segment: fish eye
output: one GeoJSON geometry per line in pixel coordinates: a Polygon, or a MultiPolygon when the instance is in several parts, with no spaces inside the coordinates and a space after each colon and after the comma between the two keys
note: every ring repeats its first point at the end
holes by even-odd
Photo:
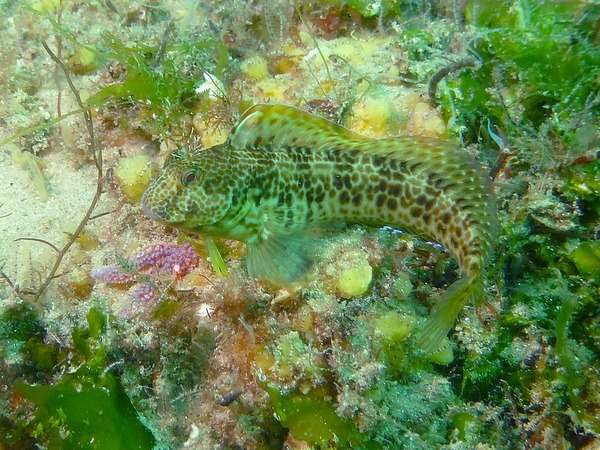
{"type": "Polygon", "coordinates": [[[191,169],[184,172],[181,178],[181,182],[183,186],[188,187],[194,184],[199,180],[200,176],[199,171],[196,169],[191,169]]]}

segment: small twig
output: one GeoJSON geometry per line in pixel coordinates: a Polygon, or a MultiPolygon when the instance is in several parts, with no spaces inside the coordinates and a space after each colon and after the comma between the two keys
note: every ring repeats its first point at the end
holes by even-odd
{"type": "Polygon", "coordinates": [[[2,277],[9,285],[13,290],[16,290],[16,286],[15,285],[8,275],[7,275],[2,271],[0,271],[0,277],[2,277]]]}
{"type": "MultiPolygon", "coordinates": [[[[5,218],[11,215],[11,213],[6,213],[8,214],[1,215],[0,218],[1,219],[5,218]]],[[[0,204],[0,208],[4,206],[4,204],[0,204]]]]}
{"type": "Polygon", "coordinates": [[[503,389],[508,400],[511,410],[513,416],[520,433],[520,435],[524,445],[524,448],[527,450],[531,449],[532,447],[527,437],[527,434],[524,428],[523,424],[520,419],[520,415],[517,410],[515,401],[509,389],[508,383],[503,379],[499,379],[503,386],[503,389]]]}
{"type": "Polygon", "coordinates": [[[66,78],[68,84],[75,97],[78,104],[82,111],[90,140],[88,146],[89,150],[92,154],[97,171],[97,182],[95,194],[87,210],[78,227],[69,238],[67,242],[59,252],[54,264],[43,282],[34,295],[34,303],[37,303],[39,299],[47,287],[54,279],[63,259],[76,240],[80,235],[87,224],[102,194],[103,164],[102,150],[96,146],[94,128],[90,109],[86,107],[81,99],[79,92],[73,83],[67,67],[62,60],[57,57],[48,46],[45,41],[42,41],[42,45],[51,58],[62,70],[66,78]]]}
{"type": "Polygon", "coordinates": [[[90,217],[90,221],[110,214],[115,211],[104,211],[106,212],[99,213],[90,217]]]}
{"type": "Polygon", "coordinates": [[[157,67],[160,62],[164,56],[166,52],[169,35],[174,28],[174,24],[171,20],[167,26],[162,37],[160,46],[155,57],[154,61],[152,65],[153,67],[157,67]]]}
{"type": "Polygon", "coordinates": [[[428,85],[428,93],[429,101],[434,105],[439,104],[436,98],[437,86],[442,79],[451,73],[462,69],[468,67],[474,67],[477,65],[477,61],[473,58],[468,58],[451,63],[437,71],[430,79],[428,85]]]}
{"type": "MultiPolygon", "coordinates": [[[[338,104],[342,103],[339,95],[335,86],[334,80],[329,67],[327,60],[322,52],[316,37],[311,28],[306,21],[300,5],[294,1],[294,6],[302,24],[303,24],[308,32],[309,36],[313,42],[324,65],[325,70],[328,78],[331,83],[331,88],[338,104]]],[[[325,92],[321,86],[320,82],[319,85],[324,93],[325,92]]]]}
{"type": "Polygon", "coordinates": [[[23,241],[34,241],[43,243],[49,246],[53,249],[58,253],[60,253],[60,249],[56,246],[48,241],[45,240],[40,238],[24,237],[23,238],[19,238],[14,240],[14,242],[23,241]]]}
{"type": "MultiPolygon", "coordinates": [[[[55,71],[54,77],[58,93],[57,94],[57,117],[62,117],[62,90],[58,78],[59,68],[57,67],[55,71]]],[[[62,59],[62,39],[59,33],[56,37],[57,59],[62,59]]],[[[59,4],[59,8],[57,10],[57,23],[61,26],[62,16],[62,12],[63,4],[62,0],[60,0],[59,4]]],[[[62,129],[58,127],[59,134],[62,135],[62,129]]]]}

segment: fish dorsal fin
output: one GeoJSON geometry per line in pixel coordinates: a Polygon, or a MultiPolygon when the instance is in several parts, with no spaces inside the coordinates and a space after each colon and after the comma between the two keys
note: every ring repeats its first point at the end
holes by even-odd
{"type": "Polygon", "coordinates": [[[246,110],[233,128],[228,139],[228,145],[233,148],[255,148],[269,146],[274,148],[301,147],[316,149],[326,146],[330,146],[350,140],[363,140],[368,139],[328,120],[314,115],[291,106],[277,105],[257,104],[246,110]]]}

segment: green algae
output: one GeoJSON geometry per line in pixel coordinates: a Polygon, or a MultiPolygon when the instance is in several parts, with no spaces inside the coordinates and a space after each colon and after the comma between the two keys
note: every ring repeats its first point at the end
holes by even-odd
{"type": "Polygon", "coordinates": [[[3,311],[0,321],[0,342],[15,341],[25,342],[32,338],[42,338],[45,334],[45,329],[44,325],[41,321],[37,312],[30,304],[24,302],[7,309],[3,311]]]}
{"type": "MultiPolygon", "coordinates": [[[[457,360],[448,368],[435,368],[412,355],[412,340],[376,338],[373,318],[388,314],[369,303],[370,297],[324,316],[335,326],[344,320],[344,327],[337,328],[338,343],[330,364],[317,372],[338,385],[338,393],[347,388],[355,396],[344,405],[359,410],[375,421],[363,425],[369,439],[399,448],[474,447],[485,442],[500,448],[519,447],[518,436],[499,380],[505,379],[515,397],[516,409],[524,415],[513,420],[527,425],[532,441],[545,433],[563,440],[562,429],[572,443],[583,442],[597,411],[592,383],[598,354],[597,282],[597,242],[540,233],[538,224],[529,213],[509,217],[507,199],[501,198],[505,227],[497,266],[493,272],[501,280],[499,317],[486,321],[485,327],[458,330],[457,360]],[[362,388],[353,388],[351,378],[362,361],[385,366],[374,376],[360,378],[362,388]],[[538,422],[552,425],[540,431],[533,426],[538,422]],[[358,310],[367,320],[354,319],[358,310]],[[432,391],[440,397],[429,403],[432,391]],[[574,429],[584,430],[573,438],[574,429]]],[[[593,51],[576,68],[576,74],[586,69],[581,87],[574,85],[576,80],[562,68],[546,79],[539,75],[550,65],[557,64],[559,52],[566,52],[569,63],[589,50],[585,47],[598,40],[592,5],[569,1],[563,7],[542,4],[538,9],[551,17],[527,14],[532,2],[508,2],[467,1],[467,25],[480,28],[473,45],[482,60],[482,69],[464,72],[448,83],[454,104],[442,96],[441,103],[448,117],[454,109],[467,128],[465,136],[474,140],[489,118],[508,134],[507,146],[520,137],[531,136],[532,147],[524,150],[518,167],[528,169],[538,144],[535,128],[551,127],[556,148],[539,146],[539,152],[560,151],[562,145],[573,141],[569,157],[588,153],[597,144],[593,118],[598,104],[581,102],[587,93],[591,100],[598,81],[593,79],[593,51]],[[571,91],[575,97],[572,109],[567,105],[571,91]],[[477,17],[469,11],[478,2],[477,17]],[[521,56],[520,45],[529,46],[521,56]],[[582,132],[581,121],[589,123],[582,132]],[[548,24],[536,29],[541,20],[548,24]]],[[[92,321],[72,333],[74,361],[104,369],[117,359],[127,361],[117,382],[126,385],[142,378],[138,369],[154,370],[154,357],[159,355],[164,364],[167,398],[181,396],[174,409],[179,414],[203,373],[215,341],[202,333],[198,339],[179,330],[160,327],[152,332],[165,342],[158,353],[148,349],[133,354],[123,341],[108,349],[100,342],[109,321],[92,321]],[[205,345],[206,353],[200,358],[188,349],[205,345]]],[[[108,58],[133,69],[123,88],[110,87],[98,104],[136,105],[150,132],[158,131],[149,118],[157,110],[163,126],[171,127],[193,109],[192,84],[186,85],[182,99],[160,86],[160,64],[154,66],[160,45],[121,43],[123,52],[137,52],[142,62],[108,58]],[[132,79],[160,89],[153,100],[135,89],[132,79]],[[154,104],[162,98],[180,106],[154,104]],[[138,63],[146,74],[135,75],[138,63]]],[[[275,432],[278,437],[271,449],[283,446],[281,425],[288,426],[295,437],[305,432],[302,418],[326,423],[307,439],[313,447],[324,447],[338,435],[354,437],[353,421],[338,416],[334,400],[325,400],[318,389],[302,393],[281,394],[284,399],[273,401],[273,408],[289,415],[278,425],[262,418],[272,416],[269,407],[257,403],[241,417],[239,429],[260,428],[255,434],[275,432]],[[311,416],[310,407],[319,412],[311,416]]],[[[5,354],[28,362],[28,382],[50,382],[54,366],[67,356],[65,351],[47,343],[45,325],[34,311],[6,312],[0,334],[0,347],[5,354]],[[43,373],[42,379],[34,378],[33,372],[43,373]]],[[[599,220],[598,159],[588,164],[561,168],[558,179],[549,178],[553,202],[577,203],[582,216],[572,218],[580,235],[590,235],[599,220]]],[[[412,30],[403,33],[410,59],[427,62],[435,55],[436,32],[412,30]]],[[[432,278],[441,286],[455,275],[451,263],[442,275],[431,275],[429,267],[414,270],[415,294],[423,304],[432,278]]],[[[184,304],[169,298],[159,305],[150,319],[162,323],[176,319],[184,304]]],[[[117,392],[111,381],[80,374],[89,381],[86,400],[95,399],[102,389],[117,392]]],[[[246,302],[253,319],[263,316],[280,317],[267,300],[246,302]]],[[[113,415],[116,401],[110,394],[98,400],[113,415]]],[[[24,436],[23,428],[12,426],[10,448],[24,436]]],[[[536,179],[535,173],[529,172],[508,182],[526,184],[536,179]]],[[[71,397],[73,383],[61,382],[55,391],[71,397]]],[[[530,201],[520,190],[510,202],[528,206],[530,201]]],[[[65,431],[73,422],[61,417],[54,425],[65,431]]],[[[177,46],[168,46],[167,60],[179,58],[177,46]]],[[[372,297],[377,298],[382,281],[375,278],[372,297]]],[[[293,364],[303,353],[295,351],[285,357],[293,364]]],[[[367,18],[367,2],[355,2],[367,18]]],[[[141,388],[152,389],[153,384],[144,379],[141,388]]],[[[261,336],[266,342],[282,342],[273,337],[261,336]]],[[[538,172],[551,170],[548,165],[539,164],[538,172]]],[[[121,118],[120,124],[126,129],[129,119],[121,118]]],[[[364,439],[346,440],[358,446],[364,439]]],[[[80,411],[92,418],[95,411],[80,411]]],[[[15,424],[2,422],[5,430],[15,424]]],[[[41,389],[32,396],[43,397],[41,389]]],[[[391,301],[382,295],[383,304],[391,301]]]]}
{"type": "Polygon", "coordinates": [[[571,252],[568,256],[573,262],[580,274],[589,280],[593,280],[596,284],[600,284],[600,241],[586,241],[579,244],[576,249],[571,252]]]}
{"type": "Polygon", "coordinates": [[[339,417],[333,405],[323,399],[311,394],[296,394],[292,393],[282,394],[276,386],[269,385],[266,389],[278,419],[284,427],[289,428],[294,437],[315,444],[326,444],[333,441],[337,445],[346,446],[352,443],[356,445],[362,439],[356,427],[352,421],[339,417]]]}
{"type": "Polygon", "coordinates": [[[141,106],[143,110],[147,109],[145,127],[155,134],[160,134],[178,124],[186,114],[190,114],[206,96],[199,94],[196,90],[204,79],[203,74],[210,69],[218,79],[222,75],[227,59],[227,53],[222,43],[210,41],[205,41],[159,46],[152,46],[143,44],[127,45],[113,34],[106,33],[102,36],[101,49],[101,56],[105,59],[118,61],[125,67],[126,74],[123,80],[102,88],[86,101],[91,106],[103,105],[108,99],[122,99],[141,106]],[[216,63],[212,63],[205,53],[216,53],[216,63]],[[183,69],[186,64],[188,69],[183,69]]]}
{"type": "Polygon", "coordinates": [[[446,99],[442,102],[447,111],[460,111],[463,123],[468,124],[470,129],[477,129],[477,123],[489,118],[506,133],[515,136],[523,133],[523,126],[538,127],[547,121],[557,134],[562,135],[569,141],[573,139],[575,131],[571,121],[585,110],[598,114],[598,105],[593,106],[587,105],[599,87],[595,69],[600,65],[600,52],[582,19],[598,7],[578,1],[552,2],[496,2],[479,0],[469,2],[466,6],[466,22],[480,28],[473,50],[482,65],[478,70],[462,72],[456,80],[448,83],[450,90],[454,92],[453,104],[446,99]]]}
{"type": "Polygon", "coordinates": [[[31,384],[27,380],[38,381],[38,373],[51,374],[68,356],[63,349],[42,341],[46,331],[35,310],[24,304],[5,311],[3,317],[4,331],[1,335],[0,344],[10,339],[24,342],[19,351],[22,356],[20,373],[25,379],[17,380],[13,386],[14,391],[35,406],[35,414],[28,418],[20,418],[16,423],[5,417],[0,425],[0,443],[19,445],[31,438],[50,449],[79,448],[150,449],[154,447],[155,438],[142,422],[118,378],[107,371],[107,347],[101,343],[107,324],[107,318],[102,312],[92,307],[86,315],[87,326],[74,328],[72,336],[74,354],[69,361],[79,368],[74,371],[61,374],[52,384],[31,384]]]}
{"type": "Polygon", "coordinates": [[[34,421],[39,425],[35,428],[35,434],[47,441],[47,448],[52,449],[77,448],[82,449],[137,449],[141,450],[154,448],[155,439],[151,432],[143,425],[118,379],[109,373],[91,382],[86,375],[82,376],[77,373],[67,376],[57,384],[32,386],[22,382],[15,383],[14,390],[38,406],[34,421]]]}

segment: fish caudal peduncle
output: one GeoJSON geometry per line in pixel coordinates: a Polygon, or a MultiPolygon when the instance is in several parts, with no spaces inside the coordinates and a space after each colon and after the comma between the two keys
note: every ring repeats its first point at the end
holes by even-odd
{"type": "Polygon", "coordinates": [[[449,287],[433,308],[420,337],[419,346],[428,353],[437,350],[463,307],[470,301],[480,301],[483,296],[483,272],[494,246],[498,228],[496,209],[489,178],[478,164],[463,150],[444,140],[414,136],[372,139],[354,133],[343,127],[295,108],[281,105],[254,105],[241,116],[225,143],[203,150],[176,149],[168,158],[161,173],[144,194],[142,201],[143,209],[149,217],[187,232],[238,240],[246,242],[248,271],[254,277],[289,282],[299,278],[310,264],[310,248],[306,231],[328,223],[349,222],[373,226],[389,226],[406,230],[443,244],[459,263],[460,279],[449,287]]]}

